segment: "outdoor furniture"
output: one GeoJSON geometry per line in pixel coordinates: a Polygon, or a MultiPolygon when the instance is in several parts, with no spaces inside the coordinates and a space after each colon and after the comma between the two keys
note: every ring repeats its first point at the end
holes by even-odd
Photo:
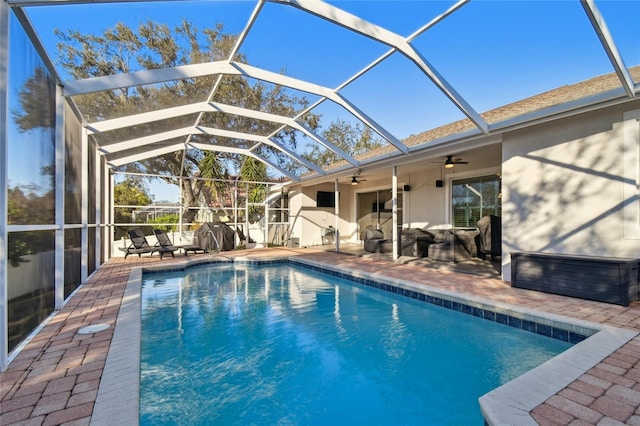
{"type": "Polygon", "coordinates": [[[231,250],[235,249],[235,231],[224,222],[204,222],[195,232],[200,248],[208,252],[216,251],[231,250]]]}
{"type": "Polygon", "coordinates": [[[633,302],[639,300],[639,259],[534,252],[511,252],[511,287],[540,291],[591,300],[627,306],[633,302]]]}
{"type": "Polygon", "coordinates": [[[429,246],[429,258],[435,260],[450,262],[461,262],[473,257],[477,256],[477,250],[475,238],[478,234],[478,230],[446,229],[431,230],[435,237],[435,243],[429,246]]]}
{"type": "Polygon", "coordinates": [[[120,247],[119,249],[125,252],[125,260],[129,254],[138,254],[139,258],[144,253],[150,253],[151,256],[155,252],[159,253],[162,260],[164,253],[171,253],[172,257],[174,256],[173,250],[169,248],[165,248],[160,246],[150,246],[142,230],[137,228],[126,231],[131,239],[131,244],[125,248],[120,247]]]}
{"type": "Polygon", "coordinates": [[[419,257],[423,258],[428,256],[428,250],[430,245],[435,242],[435,237],[433,233],[420,229],[414,228],[412,229],[402,229],[399,234],[400,239],[399,254],[403,256],[419,257]]]}
{"type": "Polygon", "coordinates": [[[245,245],[245,246],[249,243],[255,243],[254,239],[248,238],[246,237],[241,226],[238,226],[236,230],[239,240],[241,245],[245,245]]]}
{"type": "Polygon", "coordinates": [[[492,260],[501,255],[501,246],[502,242],[501,231],[501,217],[493,215],[488,215],[481,218],[477,223],[479,231],[478,238],[478,257],[484,259],[487,254],[490,255],[492,260]]]}
{"type": "Polygon", "coordinates": [[[166,249],[171,249],[175,250],[182,249],[184,252],[185,256],[187,256],[189,251],[193,251],[195,254],[199,250],[205,251],[198,244],[182,245],[174,245],[165,231],[160,229],[154,229],[154,233],[160,246],[166,249]]]}
{"type": "Polygon", "coordinates": [[[381,244],[390,240],[384,238],[383,232],[378,229],[368,228],[363,231],[364,249],[366,252],[375,253],[380,251],[381,244]]]}

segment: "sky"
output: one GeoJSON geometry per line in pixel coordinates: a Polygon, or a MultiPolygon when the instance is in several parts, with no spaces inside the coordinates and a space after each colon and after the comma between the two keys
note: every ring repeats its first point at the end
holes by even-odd
{"type": "MultiPolygon", "coordinates": [[[[575,83],[613,70],[578,1],[494,1],[474,0],[414,40],[414,45],[432,65],[478,113],[566,84],[575,83]]],[[[288,75],[334,88],[389,49],[385,46],[288,6],[267,2],[241,50],[248,57],[250,64],[275,71],[285,68],[288,75]]],[[[28,8],[27,12],[51,56],[56,57],[54,28],[77,30],[84,33],[98,33],[120,21],[134,27],[142,20],[150,19],[174,25],[186,18],[201,28],[223,21],[228,32],[240,33],[257,3],[251,1],[182,1],[149,3],[72,5],[28,8]]],[[[340,92],[401,139],[462,117],[456,107],[448,105],[444,97],[406,57],[397,54],[340,92]]],[[[354,1],[330,2],[336,6],[405,37],[448,8],[452,1],[354,1]]],[[[640,64],[640,1],[596,1],[628,66],[640,64]]],[[[334,114],[330,108],[323,108],[329,116],[334,114]]]]}
{"type": "MultiPolygon", "coordinates": [[[[437,72],[479,113],[555,88],[614,71],[578,0],[502,1],[473,0],[445,19],[414,39],[411,43],[437,72]]],[[[284,69],[287,75],[332,88],[336,87],[390,49],[384,45],[291,7],[267,2],[241,49],[252,65],[278,72],[284,69]]],[[[339,92],[399,139],[464,118],[463,113],[446,98],[412,62],[396,52],[388,59],[339,92]]],[[[253,1],[182,1],[175,2],[100,4],[30,7],[25,10],[54,62],[56,55],[54,28],[97,34],[119,22],[134,26],[148,19],[173,26],[185,18],[202,29],[223,21],[227,32],[240,33],[257,3],[253,1]]],[[[388,1],[329,1],[333,5],[404,37],[408,36],[450,7],[454,2],[440,0],[388,1]]],[[[640,1],[595,0],[596,4],[603,16],[627,66],[640,65],[640,1]]],[[[346,115],[341,108],[326,102],[315,111],[323,114],[323,123],[346,115]]]]}

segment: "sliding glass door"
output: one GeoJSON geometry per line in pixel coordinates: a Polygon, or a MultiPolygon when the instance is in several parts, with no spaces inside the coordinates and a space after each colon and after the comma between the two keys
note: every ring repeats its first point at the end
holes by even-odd
{"type": "MultiPolygon", "coordinates": [[[[358,234],[360,239],[363,239],[362,234],[364,230],[368,228],[379,229],[383,231],[385,238],[392,238],[392,192],[390,188],[389,190],[383,190],[359,193],[357,195],[357,214],[358,234]]],[[[397,210],[398,217],[397,222],[399,227],[403,222],[402,208],[403,202],[403,195],[400,190],[398,193],[397,210]]]]}
{"type": "Polygon", "coordinates": [[[452,207],[453,225],[456,227],[476,227],[476,223],[482,216],[491,215],[501,216],[501,185],[500,176],[496,174],[487,176],[456,180],[452,180],[452,207]]]}

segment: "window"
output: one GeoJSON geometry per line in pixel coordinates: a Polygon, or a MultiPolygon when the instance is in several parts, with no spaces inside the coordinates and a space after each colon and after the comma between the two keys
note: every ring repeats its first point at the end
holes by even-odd
{"type": "Polygon", "coordinates": [[[501,180],[498,174],[457,180],[452,180],[452,197],[453,227],[475,227],[478,220],[482,217],[488,215],[492,215],[501,216],[501,180]]]}

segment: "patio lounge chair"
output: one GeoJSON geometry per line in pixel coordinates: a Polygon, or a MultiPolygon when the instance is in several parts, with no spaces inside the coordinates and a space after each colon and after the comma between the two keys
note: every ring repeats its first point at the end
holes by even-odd
{"type": "Polygon", "coordinates": [[[165,231],[160,229],[154,229],[154,233],[157,239],[159,245],[164,249],[170,249],[174,251],[182,249],[186,257],[188,255],[188,251],[192,251],[195,253],[199,250],[205,251],[198,244],[182,245],[174,245],[165,231]]]}
{"type": "Polygon", "coordinates": [[[483,260],[489,254],[492,260],[501,256],[501,246],[502,242],[501,231],[501,217],[493,215],[488,215],[481,218],[477,223],[479,234],[478,254],[483,260]]]}
{"type": "Polygon", "coordinates": [[[238,226],[236,230],[239,240],[241,245],[246,245],[249,243],[255,243],[254,239],[248,238],[246,237],[241,226],[238,226]]]}
{"type": "Polygon", "coordinates": [[[381,245],[386,242],[390,241],[389,239],[385,239],[382,231],[378,229],[368,228],[363,231],[364,250],[367,252],[374,253],[381,251],[381,245]]]}
{"type": "Polygon", "coordinates": [[[119,249],[125,252],[125,260],[129,254],[138,254],[139,258],[143,253],[150,253],[151,256],[155,252],[159,252],[161,260],[165,252],[166,253],[169,252],[173,255],[173,250],[164,248],[159,246],[153,246],[153,247],[149,245],[144,234],[139,228],[127,230],[131,243],[128,247],[124,248],[120,247],[119,249]]]}

